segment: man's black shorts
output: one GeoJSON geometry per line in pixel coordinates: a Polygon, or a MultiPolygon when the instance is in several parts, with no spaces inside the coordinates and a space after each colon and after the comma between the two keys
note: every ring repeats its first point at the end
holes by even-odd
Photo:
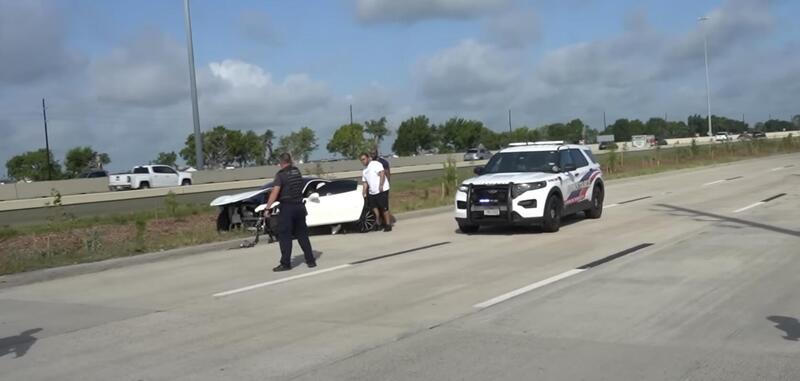
{"type": "Polygon", "coordinates": [[[368,204],[370,208],[384,210],[389,210],[389,191],[385,191],[374,195],[368,195],[368,204]]]}

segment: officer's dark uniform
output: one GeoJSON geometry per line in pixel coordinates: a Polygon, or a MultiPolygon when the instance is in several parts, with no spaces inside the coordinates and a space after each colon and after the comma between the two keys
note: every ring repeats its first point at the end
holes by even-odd
{"type": "Polygon", "coordinates": [[[280,170],[276,175],[274,185],[281,187],[278,201],[280,201],[280,212],[278,216],[278,236],[280,244],[281,254],[280,263],[285,267],[291,267],[292,238],[296,237],[304,253],[306,263],[311,266],[315,265],[315,260],[309,239],[308,228],[306,224],[306,218],[307,212],[302,197],[302,191],[304,183],[301,172],[295,167],[291,165],[280,170]]]}

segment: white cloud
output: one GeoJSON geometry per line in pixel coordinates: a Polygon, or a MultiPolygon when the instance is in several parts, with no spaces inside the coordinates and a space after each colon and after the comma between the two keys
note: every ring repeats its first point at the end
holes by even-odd
{"type": "Polygon", "coordinates": [[[99,101],[126,105],[156,108],[173,105],[185,99],[189,93],[188,65],[185,47],[160,32],[150,31],[138,35],[110,53],[93,61],[89,69],[92,86],[99,101]]]}
{"type": "Polygon", "coordinates": [[[394,22],[411,23],[431,19],[460,19],[476,17],[498,10],[509,4],[511,0],[356,0],[356,13],[359,19],[365,22],[394,22]]]}
{"type": "Polygon", "coordinates": [[[531,9],[520,9],[514,8],[496,16],[492,17],[485,22],[485,27],[488,41],[495,43],[501,47],[514,48],[522,48],[532,44],[540,38],[539,22],[537,14],[531,9]]]}
{"type": "Polygon", "coordinates": [[[427,99],[440,107],[471,107],[487,103],[503,102],[519,74],[519,69],[516,55],[493,46],[472,40],[464,40],[457,45],[443,50],[420,63],[418,70],[422,93],[427,99]]]}
{"type": "Polygon", "coordinates": [[[43,1],[34,0],[30,1],[0,1],[0,58],[0,84],[14,84],[18,85],[27,84],[48,77],[56,77],[76,69],[81,62],[81,57],[67,48],[64,43],[64,26],[57,10],[48,6],[43,1]]]}
{"type": "Polygon", "coordinates": [[[240,29],[244,36],[255,42],[268,45],[276,44],[280,39],[277,31],[274,27],[271,19],[267,13],[259,10],[245,10],[240,14],[239,23],[240,29]]]}

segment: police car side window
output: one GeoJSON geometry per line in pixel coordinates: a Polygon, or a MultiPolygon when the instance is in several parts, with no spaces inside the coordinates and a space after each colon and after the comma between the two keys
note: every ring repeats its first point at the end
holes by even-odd
{"type": "Polygon", "coordinates": [[[570,149],[570,154],[576,166],[576,168],[581,168],[589,165],[588,161],[586,159],[583,154],[579,150],[575,149],[570,149]]]}
{"type": "Polygon", "coordinates": [[[569,164],[574,164],[573,160],[570,154],[569,150],[565,149],[559,151],[560,157],[560,166],[562,170],[563,171],[565,167],[569,164]]]}
{"type": "Polygon", "coordinates": [[[583,150],[583,151],[590,160],[593,163],[597,163],[597,160],[592,153],[591,150],[583,150]]]}

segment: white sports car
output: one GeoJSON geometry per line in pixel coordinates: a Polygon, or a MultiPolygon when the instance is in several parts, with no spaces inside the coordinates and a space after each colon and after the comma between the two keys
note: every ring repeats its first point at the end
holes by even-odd
{"type": "MultiPolygon", "coordinates": [[[[362,192],[362,185],[353,180],[327,180],[318,178],[304,177],[303,200],[308,212],[306,219],[308,227],[330,226],[337,231],[342,224],[360,232],[367,232],[373,229],[376,221],[373,211],[366,207],[362,192]]],[[[272,236],[276,232],[277,218],[264,218],[265,203],[272,188],[272,181],[258,190],[251,191],[217,197],[209,205],[220,207],[220,213],[217,219],[217,230],[228,230],[239,227],[254,228],[258,232],[262,231],[272,236]]],[[[271,215],[279,214],[280,203],[275,202],[271,215]]]]}

